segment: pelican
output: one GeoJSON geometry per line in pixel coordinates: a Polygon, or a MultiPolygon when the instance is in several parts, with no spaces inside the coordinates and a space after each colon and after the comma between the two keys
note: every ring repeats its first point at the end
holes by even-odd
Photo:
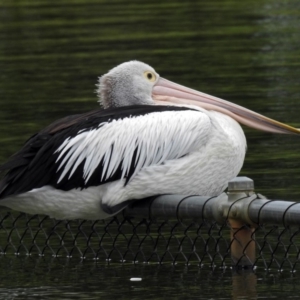
{"type": "Polygon", "coordinates": [[[0,167],[3,177],[0,183],[0,205],[31,214],[44,214],[57,219],[103,219],[109,217],[123,209],[130,201],[161,194],[177,194],[214,196],[222,193],[227,186],[227,182],[238,174],[242,167],[246,150],[246,138],[239,123],[258,129],[274,133],[299,134],[300,130],[274,120],[232,103],[174,83],[163,78],[150,66],[138,61],[129,61],[114,68],[100,78],[97,91],[103,108],[77,115],[68,116],[53,123],[30,138],[19,151],[0,167]]]}

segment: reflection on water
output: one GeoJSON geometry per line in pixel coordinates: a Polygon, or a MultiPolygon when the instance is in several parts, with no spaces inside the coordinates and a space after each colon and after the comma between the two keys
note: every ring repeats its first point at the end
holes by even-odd
{"type": "Polygon", "coordinates": [[[187,299],[256,299],[261,298],[265,299],[276,298],[281,299],[290,295],[298,295],[300,291],[297,282],[297,277],[288,273],[266,273],[262,272],[257,274],[245,272],[234,273],[230,270],[211,270],[207,268],[161,265],[133,265],[129,264],[104,266],[94,262],[77,262],[57,259],[47,260],[43,258],[36,259],[29,258],[12,259],[0,258],[1,267],[6,269],[5,275],[0,272],[0,298],[5,299],[108,299],[179,299],[183,297],[187,299]],[[143,280],[135,282],[129,280],[134,277],[138,277],[143,280]]]}
{"type": "MultiPolygon", "coordinates": [[[[95,85],[97,77],[121,62],[133,59],[141,60],[153,66],[164,77],[187,86],[230,100],[294,126],[300,127],[300,95],[299,82],[300,74],[299,3],[289,0],[282,2],[271,0],[261,2],[245,1],[200,1],[196,3],[188,1],[145,1],[141,2],[80,0],[72,1],[32,1],[1,1],[0,6],[0,144],[0,158],[1,162],[18,149],[29,136],[55,119],[69,114],[87,111],[96,107],[95,85]]],[[[197,271],[153,271],[153,267],[137,267],[138,273],[133,272],[134,268],[120,267],[98,268],[91,272],[82,269],[85,265],[67,265],[61,274],[61,266],[56,267],[60,272],[53,271],[56,266],[46,266],[36,269],[25,265],[15,266],[19,262],[14,261],[1,268],[1,294],[11,298],[26,298],[29,294],[39,298],[66,292],[68,298],[85,297],[97,297],[103,293],[122,297],[124,289],[139,298],[147,293],[156,300],[165,292],[175,295],[187,291],[196,297],[230,298],[231,274],[210,277],[209,272],[197,271]],[[127,280],[131,275],[145,277],[141,283],[131,283],[127,280]],[[72,294],[76,285],[75,293],[79,291],[84,294],[72,294]]],[[[292,136],[279,136],[246,129],[248,143],[248,152],[242,174],[251,177],[255,180],[257,190],[271,198],[300,199],[300,156],[299,152],[300,138],[292,136]]],[[[257,287],[265,296],[268,291],[261,283],[268,284],[280,295],[286,288],[276,280],[264,278],[257,287]]],[[[291,278],[287,284],[291,291],[293,287],[291,278]]]]}

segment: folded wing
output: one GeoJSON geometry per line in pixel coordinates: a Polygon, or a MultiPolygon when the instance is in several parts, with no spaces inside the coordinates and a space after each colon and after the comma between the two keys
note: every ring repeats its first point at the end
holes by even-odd
{"type": "Polygon", "coordinates": [[[80,115],[71,116],[57,121],[29,139],[21,150],[11,157],[9,161],[0,167],[0,171],[7,171],[4,177],[0,182],[0,197],[3,198],[13,194],[20,194],[46,185],[50,185],[58,189],[67,190],[78,188],[82,189],[125,178],[125,185],[138,174],[140,170],[155,164],[164,164],[167,160],[179,159],[194,151],[206,143],[211,124],[208,116],[200,111],[184,107],[141,105],[95,111],[80,115]]]}

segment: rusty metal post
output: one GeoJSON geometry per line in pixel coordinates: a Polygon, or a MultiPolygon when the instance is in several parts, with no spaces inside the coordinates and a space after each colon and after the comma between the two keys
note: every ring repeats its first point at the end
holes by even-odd
{"type": "Polygon", "coordinates": [[[240,214],[245,215],[247,214],[247,211],[241,212],[239,208],[244,207],[245,210],[248,210],[248,205],[243,205],[244,201],[247,202],[252,201],[254,194],[254,185],[253,180],[246,177],[237,177],[229,182],[228,189],[228,220],[231,230],[231,256],[234,268],[253,268],[255,260],[255,252],[254,229],[241,218],[239,218],[240,214]]]}

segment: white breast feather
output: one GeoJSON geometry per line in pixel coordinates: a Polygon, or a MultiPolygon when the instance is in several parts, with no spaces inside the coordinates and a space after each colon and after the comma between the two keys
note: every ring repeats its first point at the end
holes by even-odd
{"type": "Polygon", "coordinates": [[[87,131],[80,131],[77,136],[71,138],[67,138],[56,151],[60,153],[56,161],[59,165],[57,170],[64,169],[58,181],[58,183],[70,172],[68,179],[72,176],[80,164],[84,161],[83,179],[87,182],[103,159],[102,175],[101,180],[105,180],[112,176],[122,162],[122,178],[126,177],[130,169],[135,149],[137,148],[137,157],[134,162],[135,170],[133,177],[143,168],[155,164],[161,164],[166,161],[178,158],[199,149],[199,146],[204,146],[207,140],[211,124],[209,117],[204,113],[197,111],[185,111],[173,111],[157,112],[141,116],[115,120],[109,123],[101,123],[98,128],[87,131]]]}

